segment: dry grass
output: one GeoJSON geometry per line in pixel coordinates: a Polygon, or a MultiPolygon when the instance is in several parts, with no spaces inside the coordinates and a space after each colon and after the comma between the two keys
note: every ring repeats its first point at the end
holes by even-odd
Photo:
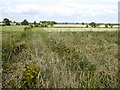
{"type": "Polygon", "coordinates": [[[118,87],[118,79],[117,75],[118,69],[118,53],[117,51],[118,47],[117,45],[118,41],[117,37],[117,33],[116,31],[112,32],[41,32],[35,32],[31,34],[27,30],[28,34],[24,37],[23,36],[25,32],[16,32],[14,31],[10,32],[6,31],[8,32],[3,32],[3,51],[2,49],[3,55],[3,87],[6,88],[33,88],[37,87],[54,88],[96,88],[113,88],[118,87]],[[18,54],[12,53],[10,58],[8,59],[9,56],[12,51],[16,51],[16,50],[17,49],[13,47],[19,47],[18,54]],[[23,44],[24,44],[25,48],[19,46],[23,44]],[[27,65],[31,69],[26,70],[27,65]],[[31,75],[26,76],[24,75],[29,74],[31,75]],[[38,70],[35,70],[37,66],[38,70]],[[37,72],[35,75],[33,74],[37,72]],[[25,83],[21,82],[24,81],[25,83]],[[27,38],[30,37],[32,38],[27,38]]]}

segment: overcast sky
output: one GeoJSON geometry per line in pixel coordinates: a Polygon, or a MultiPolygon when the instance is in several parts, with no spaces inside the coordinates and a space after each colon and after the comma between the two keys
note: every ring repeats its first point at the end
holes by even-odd
{"type": "Polygon", "coordinates": [[[29,21],[35,21],[50,20],[60,22],[90,22],[94,21],[95,22],[103,22],[108,23],[106,22],[117,23],[118,21],[118,2],[119,0],[83,0],[0,0],[0,20],[1,20],[6,17],[7,18],[11,19],[13,21],[23,21],[23,19],[27,19],[29,21]]]}

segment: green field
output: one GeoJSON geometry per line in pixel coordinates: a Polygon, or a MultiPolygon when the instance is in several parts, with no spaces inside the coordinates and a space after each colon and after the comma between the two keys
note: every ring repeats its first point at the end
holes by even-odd
{"type": "Polygon", "coordinates": [[[109,29],[101,28],[38,28],[40,27],[27,30],[23,30],[25,26],[11,26],[7,27],[3,27],[2,30],[2,50],[3,72],[3,82],[2,84],[4,88],[34,88],[38,87],[51,88],[115,88],[119,87],[118,79],[118,33],[115,29],[107,28],[109,29]],[[97,32],[98,29],[101,32],[97,32]]]}
{"type": "MultiPolygon", "coordinates": [[[[54,32],[52,31],[57,31],[58,33],[58,31],[62,32],[60,31],[64,32],[62,31],[67,32],[65,31],[69,32],[67,31],[74,31],[72,32],[77,31],[116,31],[119,29],[117,28],[102,28],[104,27],[100,28],[81,28],[74,25],[74,27],[69,27],[69,25],[63,26],[65,25],[61,25],[61,27],[59,24],[59,28],[55,26],[51,28],[42,28],[43,29],[42,30],[52,32],[50,31],[54,32]]],[[[8,26],[2,27],[0,28],[4,31],[23,31],[26,26],[22,25],[24,26],[17,25],[19,26],[8,26]]],[[[36,27],[38,28],[33,28],[33,31],[40,31],[41,29],[40,27],[36,27]]]]}

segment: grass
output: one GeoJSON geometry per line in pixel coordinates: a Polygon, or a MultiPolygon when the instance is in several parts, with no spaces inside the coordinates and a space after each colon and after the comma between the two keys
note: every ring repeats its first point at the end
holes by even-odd
{"type": "MultiPolygon", "coordinates": [[[[81,32],[77,31],[71,32],[68,31],[64,32],[48,32],[53,28],[49,28],[47,31],[46,28],[38,29],[40,28],[33,28],[33,30],[25,30],[20,31],[20,29],[19,29],[15,31],[16,27],[13,31],[4,29],[2,36],[3,40],[2,39],[3,46],[2,44],[2,49],[3,71],[3,88],[34,88],[38,87],[47,88],[115,88],[119,87],[118,80],[120,79],[117,77],[118,67],[118,40],[118,36],[117,31],[111,31],[109,32],[105,31],[97,32],[87,31],[81,32]]],[[[60,29],[63,31],[66,29],[62,28],[60,29]]]]}
{"type": "Polygon", "coordinates": [[[4,31],[23,31],[26,26],[22,25],[23,26],[19,25],[17,26],[3,26],[2,29],[4,31]]]}
{"type": "MultiPolygon", "coordinates": [[[[42,28],[43,29],[42,30],[52,32],[50,31],[54,32],[53,31],[55,32],[58,31],[56,32],[61,31],[59,32],[63,31],[62,32],[74,31],[72,32],[77,31],[116,31],[119,29],[117,28],[82,28],[75,26],[77,25],[71,25],[73,26],[75,27],[69,27],[70,25],[66,25],[66,27],[63,26],[65,25],[58,26],[60,27],[56,27],[56,24],[54,27],[46,28],[42,28]]],[[[28,26],[22,25],[23,26],[19,25],[17,26],[6,26],[0,27],[3,31],[20,31],[20,32],[24,30],[25,27],[29,27],[28,26]]],[[[35,27],[37,28],[33,28],[33,31],[37,32],[35,31],[40,31],[41,29],[40,27],[35,27]]]]}

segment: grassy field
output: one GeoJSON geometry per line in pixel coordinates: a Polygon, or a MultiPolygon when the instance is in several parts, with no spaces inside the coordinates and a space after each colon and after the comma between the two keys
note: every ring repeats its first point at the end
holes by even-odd
{"type": "MultiPolygon", "coordinates": [[[[108,30],[108,32],[106,31],[97,32],[97,31],[91,32],[93,31],[89,31],[92,28],[87,28],[88,32],[83,30],[86,30],[86,28],[36,28],[25,30],[24,31],[24,27],[16,26],[18,27],[3,27],[2,36],[2,50],[3,72],[3,80],[2,84],[4,88],[34,88],[38,87],[53,88],[104,88],[115,88],[119,87],[118,79],[118,35],[117,31],[113,30],[113,31],[108,30]],[[74,32],[69,32],[72,30],[74,32]],[[62,31],[67,31],[65,32],[60,32],[62,31]]],[[[95,28],[96,30],[99,29],[95,28]]]]}
{"type": "MultiPolygon", "coordinates": [[[[54,27],[57,28],[62,28],[67,27],[65,28],[69,27],[72,28],[70,27],[79,28],[85,28],[86,26],[87,25],[77,24],[55,24],[54,27]]],[[[105,25],[101,25],[97,28],[105,28],[105,25]]],[[[118,28],[118,25],[113,25],[113,28],[118,28]]],[[[92,27],[90,26],[88,25],[88,27],[92,27]]],[[[109,27],[110,29],[110,26],[109,27]]]]}
{"type": "Polygon", "coordinates": [[[4,26],[2,27],[2,31],[23,31],[26,26],[23,26],[19,25],[17,26],[4,26]]]}
{"type": "MultiPolygon", "coordinates": [[[[74,31],[118,31],[118,28],[80,28],[80,27],[77,27],[77,25],[72,25],[71,27],[69,27],[70,25],[66,25],[66,26],[65,25],[59,25],[60,28],[56,27],[56,25],[53,27],[52,28],[42,28],[42,30],[46,31],[53,32],[53,31],[56,32],[56,31],[59,32],[60,31],[61,32],[62,31],[63,32],[73,31],[74,32],[74,31]],[[73,28],[72,26],[74,26],[75,28],[73,28]],[[69,27],[69,28],[68,28],[69,27]]],[[[23,31],[26,26],[20,26],[19,24],[18,26],[5,26],[5,27],[1,27],[1,28],[3,31],[23,31]]],[[[36,31],[40,31],[41,29],[40,27],[33,28],[33,31],[37,32],[36,31]]]]}

